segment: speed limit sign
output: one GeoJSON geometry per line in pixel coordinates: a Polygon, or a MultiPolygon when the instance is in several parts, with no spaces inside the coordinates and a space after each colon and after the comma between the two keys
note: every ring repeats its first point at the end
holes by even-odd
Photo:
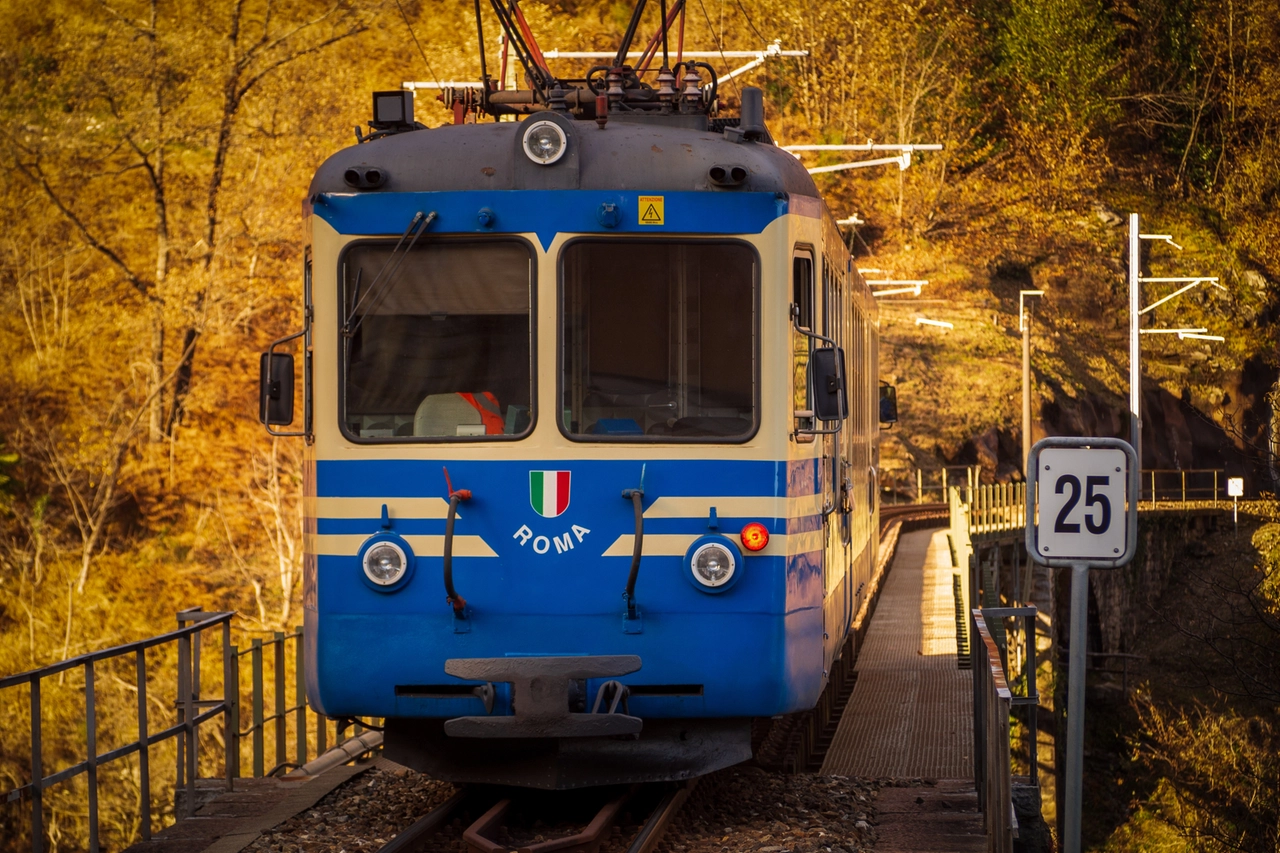
{"type": "Polygon", "coordinates": [[[1028,511],[1027,552],[1039,563],[1050,566],[1084,565],[1097,568],[1113,568],[1129,562],[1136,546],[1137,492],[1138,473],[1136,457],[1129,443],[1112,438],[1048,438],[1036,443],[1029,458],[1028,511]]]}

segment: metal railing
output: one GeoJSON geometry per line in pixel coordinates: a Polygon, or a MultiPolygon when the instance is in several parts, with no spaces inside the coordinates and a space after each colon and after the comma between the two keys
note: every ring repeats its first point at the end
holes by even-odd
{"type": "Polygon", "coordinates": [[[887,505],[936,503],[945,503],[950,488],[972,489],[978,482],[980,466],[956,465],[927,470],[916,468],[913,473],[909,468],[905,473],[885,471],[880,474],[881,503],[887,505]]]}
{"type": "MultiPolygon", "coordinates": [[[[958,567],[971,566],[970,572],[961,571],[959,596],[961,613],[968,612],[974,600],[972,561],[990,549],[1010,546],[1019,549],[1027,522],[1025,483],[979,484],[971,477],[969,482],[949,487],[947,494],[950,535],[953,551],[953,564],[958,567]]],[[[1216,508],[1223,504],[1227,480],[1223,469],[1144,469],[1140,475],[1141,491],[1137,507],[1143,512],[1203,508],[1210,503],[1216,508]]],[[[961,645],[968,638],[960,637],[961,645]]]]}
{"type": "Polygon", "coordinates": [[[253,639],[246,648],[231,643],[232,612],[207,613],[194,608],[177,613],[178,631],[94,652],[1,679],[0,690],[30,685],[31,782],[0,795],[0,801],[12,803],[25,797],[31,800],[32,851],[39,853],[44,849],[46,826],[44,791],[78,776],[87,774],[87,847],[93,853],[100,850],[98,767],[137,753],[139,786],[138,801],[139,830],[142,840],[151,840],[153,783],[149,748],[173,738],[176,742],[175,817],[191,817],[198,807],[196,784],[201,768],[201,725],[222,716],[221,774],[227,790],[232,790],[234,779],[242,777],[242,749],[247,745],[253,778],[261,777],[306,764],[310,754],[321,755],[329,749],[329,725],[335,725],[333,743],[341,746],[347,727],[354,726],[355,737],[364,729],[356,720],[332,720],[310,710],[306,696],[303,659],[304,633],[301,625],[288,633],[276,631],[270,639],[253,639]],[[45,776],[41,683],[47,678],[79,669],[83,671],[86,759],[45,776]],[[137,691],[137,739],[102,753],[97,752],[99,727],[94,664],[129,656],[133,656],[136,685],[124,685],[137,691]],[[177,668],[174,703],[175,724],[152,733],[147,704],[157,702],[148,690],[147,651],[175,643],[177,668]],[[203,638],[220,626],[221,696],[205,698],[202,683],[203,638]],[[249,674],[247,701],[241,701],[241,664],[246,657],[249,674]],[[241,730],[241,707],[250,709],[249,725],[241,730]],[[267,771],[268,739],[272,742],[273,766],[267,771]],[[292,681],[292,703],[287,695],[292,681]]]}
{"type": "MultiPolygon", "coordinates": [[[[238,742],[251,737],[252,774],[254,778],[273,775],[283,768],[295,768],[306,763],[308,752],[307,706],[303,660],[303,630],[300,626],[288,634],[276,631],[272,640],[253,639],[249,648],[231,647],[233,675],[232,682],[239,687],[241,658],[249,657],[251,678],[250,691],[251,724],[242,731],[239,702],[232,710],[230,727],[238,742]],[[264,653],[268,648],[273,651],[273,712],[268,716],[265,712],[266,697],[264,687],[264,653]],[[294,683],[294,704],[286,706],[286,640],[293,640],[295,644],[294,683]],[[274,767],[264,773],[266,751],[265,738],[268,722],[274,725],[274,767]],[[288,732],[288,717],[294,715],[294,762],[287,762],[288,732]]],[[[326,725],[320,720],[317,726],[317,750],[322,753],[326,748],[326,725]]],[[[232,776],[242,777],[240,751],[237,747],[232,756],[232,776]]]]}
{"type": "Polygon", "coordinates": [[[1151,509],[1162,503],[1185,503],[1199,501],[1212,501],[1216,506],[1219,501],[1227,501],[1226,489],[1227,479],[1223,469],[1142,469],[1140,477],[1140,503],[1148,503],[1151,509]]]}
{"type": "Polygon", "coordinates": [[[1038,778],[1037,744],[1038,736],[1036,707],[1039,701],[1035,675],[1035,631],[1037,608],[1029,607],[973,609],[972,614],[973,637],[972,662],[974,701],[974,762],[975,784],[990,853],[1011,853],[1017,830],[1017,821],[1012,798],[1011,731],[1010,720],[1015,707],[1028,706],[1029,752],[1028,762],[1033,782],[1038,778]],[[1007,650],[994,640],[988,621],[1012,618],[1025,620],[1023,670],[1026,694],[1014,696],[1007,679],[1007,650]]]}
{"type": "MultiPolygon", "coordinates": [[[[992,537],[1008,538],[1009,534],[1026,529],[1026,483],[1021,483],[981,485],[972,490],[967,508],[970,541],[992,537]]],[[[958,490],[954,490],[955,497],[959,498],[958,490]]]]}
{"type": "MultiPolygon", "coordinates": [[[[347,729],[353,727],[353,737],[364,731],[358,720],[328,718],[311,710],[306,695],[304,656],[304,628],[300,625],[288,632],[275,631],[270,639],[252,638],[248,647],[229,645],[230,683],[236,686],[228,704],[226,774],[229,779],[244,778],[242,762],[244,744],[248,744],[252,778],[281,775],[281,771],[299,768],[313,755],[324,754],[329,748],[329,725],[335,726],[333,743],[340,744],[347,729]],[[248,658],[249,677],[247,701],[242,701],[241,690],[243,683],[242,660],[248,658]],[[249,709],[248,727],[243,728],[242,709],[249,709]],[[266,761],[269,753],[273,763],[268,770],[266,761]],[[292,683],[292,703],[287,694],[292,683]],[[268,750],[268,732],[272,741],[268,750]]],[[[199,685],[196,681],[191,699],[200,704],[199,685]]]]}
{"type": "MultiPolygon", "coordinates": [[[[0,690],[26,685],[30,688],[31,781],[3,795],[7,803],[27,797],[31,801],[32,851],[40,853],[44,850],[44,791],[85,773],[88,780],[88,842],[91,853],[99,852],[98,768],[105,764],[138,753],[140,828],[144,841],[151,838],[151,786],[148,748],[171,738],[178,739],[177,785],[187,787],[188,803],[193,803],[199,725],[229,711],[226,689],[230,676],[230,657],[224,653],[230,646],[230,624],[233,612],[205,613],[190,609],[179,614],[179,629],[165,634],[87,654],[1,679],[0,690]],[[84,681],[84,716],[86,736],[86,759],[46,776],[44,770],[42,728],[42,682],[49,677],[77,669],[82,670],[84,681]],[[137,739],[101,754],[97,750],[98,729],[97,722],[95,665],[108,660],[133,655],[137,696],[137,739]],[[177,723],[157,732],[150,732],[148,714],[147,651],[173,642],[177,647],[178,669],[177,723]],[[223,698],[201,701],[191,685],[198,684],[198,663],[202,632],[221,626],[223,646],[223,698]]],[[[227,739],[229,754],[233,740],[227,739]]]]}
{"type": "MultiPolygon", "coordinates": [[[[988,830],[989,850],[1010,851],[1017,821],[1012,812],[1009,715],[1019,705],[1031,706],[1026,726],[1030,732],[1029,766],[1032,779],[1038,777],[1035,651],[1035,607],[995,607],[1001,600],[1026,601],[1033,578],[1022,549],[1027,519],[1025,483],[953,486],[948,490],[949,530],[957,605],[957,648],[968,649],[968,657],[957,662],[972,669],[974,682],[975,779],[988,830]],[[1020,665],[1027,688],[1026,696],[1013,696],[1007,681],[1009,636],[1004,629],[1004,618],[1026,619],[1025,628],[1018,632],[1025,648],[1020,665]],[[1002,597],[999,578],[1008,548],[1014,588],[1002,597]]],[[[1147,469],[1140,472],[1139,511],[1184,510],[1222,505],[1227,480],[1222,469],[1147,469]]],[[[1127,693],[1129,655],[1109,653],[1104,657],[1120,659],[1121,689],[1127,693]]]]}
{"type": "MultiPolygon", "coordinates": [[[[901,474],[887,472],[881,473],[881,504],[892,505],[906,503],[947,502],[954,489],[959,492],[961,502],[967,505],[984,502],[993,507],[1001,506],[1000,499],[989,492],[983,498],[982,491],[1023,484],[979,484],[980,468],[976,466],[950,466],[929,471],[915,468],[914,473],[901,474]]],[[[1224,469],[1143,469],[1140,476],[1141,502],[1147,503],[1149,508],[1159,503],[1182,503],[1206,501],[1217,503],[1228,499],[1226,493],[1227,477],[1224,469]]]]}

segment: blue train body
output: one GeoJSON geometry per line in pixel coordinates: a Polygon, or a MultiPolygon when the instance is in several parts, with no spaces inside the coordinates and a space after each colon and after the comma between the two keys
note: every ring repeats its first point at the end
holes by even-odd
{"type": "MultiPolygon", "coordinates": [[[[493,549],[493,556],[455,558],[455,581],[474,611],[464,633],[456,633],[452,611],[442,605],[438,558],[420,557],[403,592],[393,595],[371,589],[353,557],[321,556],[306,588],[310,693],[328,713],[396,717],[447,717],[483,713],[480,698],[429,698],[404,694],[408,685],[440,684],[445,658],[557,655],[636,654],[644,667],[626,680],[629,685],[687,687],[683,695],[635,695],[630,710],[639,717],[749,717],[782,714],[812,707],[821,688],[823,614],[822,558],[818,552],[748,556],[731,592],[710,597],[688,582],[682,556],[645,556],[637,589],[641,626],[628,634],[621,595],[631,558],[630,546],[614,556],[601,556],[632,530],[631,505],[619,498],[623,487],[644,481],[647,509],[666,498],[703,498],[706,483],[718,484],[705,515],[646,519],[644,538],[737,534],[747,522],[764,522],[774,542],[823,527],[819,512],[795,517],[737,516],[732,508],[756,498],[763,507],[817,494],[816,463],[715,460],[459,462],[444,459],[429,461],[330,461],[317,463],[316,488],[319,495],[387,500],[442,492],[446,464],[455,485],[472,487],[477,496],[460,508],[457,535],[479,537],[493,549]],[[569,470],[571,486],[567,509],[553,519],[538,515],[530,503],[529,472],[569,470]],[[367,483],[398,483],[395,489],[372,490],[367,483]]],[[[379,516],[360,519],[317,519],[317,533],[373,535],[382,530],[379,516]]],[[[405,537],[443,534],[444,519],[394,518],[389,529],[405,537]]],[[[508,692],[499,690],[493,713],[511,713],[508,692]]],[[[601,679],[587,683],[593,697],[601,679]]]]}

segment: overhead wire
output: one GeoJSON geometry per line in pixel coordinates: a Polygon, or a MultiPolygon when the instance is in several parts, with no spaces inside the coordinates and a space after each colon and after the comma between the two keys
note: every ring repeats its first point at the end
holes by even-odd
{"type": "Polygon", "coordinates": [[[439,77],[435,73],[424,50],[419,42],[400,1],[401,0],[395,0],[396,5],[404,21],[412,40],[415,45],[425,64],[428,71],[436,85],[440,85],[439,77]]]}
{"type": "MultiPolygon", "coordinates": [[[[704,0],[698,0],[701,9],[708,26],[709,31],[711,32],[718,52],[727,70],[729,66],[728,58],[724,56],[724,52],[722,41],[715,33],[715,28],[705,7],[704,0]]],[[[729,82],[733,84],[735,92],[740,99],[741,93],[734,78],[730,78],[729,82]]]]}
{"type": "Polygon", "coordinates": [[[748,13],[740,0],[734,0],[735,4],[742,13],[747,24],[752,31],[764,44],[768,44],[768,41],[762,33],[757,29],[748,13]]]}
{"type": "Polygon", "coordinates": [[[855,239],[864,246],[869,256],[874,256],[874,251],[865,240],[858,232],[856,227],[851,227],[850,230],[855,239]]]}

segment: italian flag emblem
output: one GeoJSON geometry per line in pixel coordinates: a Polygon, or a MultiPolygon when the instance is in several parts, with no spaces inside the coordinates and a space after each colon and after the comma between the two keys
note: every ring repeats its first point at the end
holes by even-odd
{"type": "Polygon", "coordinates": [[[559,517],[567,508],[570,500],[570,471],[530,471],[530,502],[533,509],[540,515],[547,518],[559,517]]]}

